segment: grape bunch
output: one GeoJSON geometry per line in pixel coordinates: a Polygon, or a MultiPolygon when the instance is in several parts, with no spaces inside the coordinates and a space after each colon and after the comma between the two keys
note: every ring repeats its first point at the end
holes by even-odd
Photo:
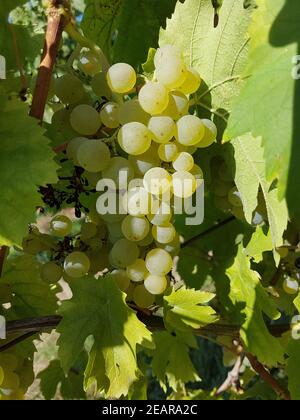
{"type": "MultiPolygon", "coordinates": [[[[69,73],[57,78],[55,93],[63,106],[53,114],[52,125],[62,134],[66,136],[67,145],[66,154],[70,162],[83,169],[86,178],[96,191],[79,234],[72,234],[72,221],[62,214],[53,218],[50,224],[50,235],[42,235],[35,231],[25,240],[24,249],[30,252],[48,250],[48,261],[41,268],[41,276],[47,283],[55,283],[62,277],[68,281],[90,274],[109,273],[127,295],[128,300],[133,300],[138,307],[146,308],[155,303],[157,297],[163,294],[170,282],[174,257],[180,252],[180,237],[174,225],[174,211],[176,203],[192,197],[203,180],[203,172],[194,159],[194,153],[213,144],[217,137],[217,129],[213,121],[200,118],[190,113],[190,96],[197,92],[201,84],[201,78],[198,72],[185,64],[181,51],[174,45],[165,45],[157,50],[154,60],[155,72],[151,80],[136,74],[134,68],[125,63],[114,64],[105,71],[95,55],[89,50],[81,54],[78,61],[78,69],[91,79],[91,94],[77,76],[69,73]],[[103,212],[104,201],[114,197],[119,204],[113,211],[103,212]],[[107,191],[102,191],[99,186],[102,180],[109,180],[112,184],[107,191]],[[93,101],[93,95],[97,96],[97,102],[93,101]]],[[[232,199],[239,200],[232,191],[232,199]]]]}
{"type": "Polygon", "coordinates": [[[0,353],[0,400],[19,400],[23,399],[26,392],[29,387],[34,381],[33,364],[32,360],[24,358],[17,353],[13,350],[9,350],[2,353],[0,353]]]}

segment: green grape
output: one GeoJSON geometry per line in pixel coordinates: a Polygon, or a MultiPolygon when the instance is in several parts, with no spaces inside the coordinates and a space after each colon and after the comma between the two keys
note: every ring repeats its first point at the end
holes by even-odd
{"type": "Polygon", "coordinates": [[[154,239],[152,235],[151,229],[145,239],[141,240],[143,241],[138,241],[137,244],[139,247],[147,247],[151,245],[153,243],[154,239]]]}
{"type": "Polygon", "coordinates": [[[186,152],[182,152],[180,153],[179,153],[173,162],[173,167],[175,170],[176,171],[186,171],[188,172],[192,170],[194,166],[194,159],[192,155],[186,152]]]}
{"type": "Polygon", "coordinates": [[[102,179],[102,172],[97,172],[93,173],[86,171],[85,171],[83,175],[83,176],[87,181],[89,186],[93,187],[95,188],[100,180],[102,179]]]}
{"type": "Polygon", "coordinates": [[[151,133],[148,128],[144,125],[137,122],[132,122],[134,123],[129,123],[125,125],[119,130],[118,137],[118,141],[120,146],[124,151],[130,155],[136,156],[144,153],[150,148],[151,144],[151,133]]]}
{"type": "Polygon", "coordinates": [[[164,169],[159,167],[157,167],[149,170],[144,176],[144,187],[149,193],[157,196],[162,195],[170,191],[171,187],[171,183],[172,179],[170,174],[164,169]]]}
{"type": "Polygon", "coordinates": [[[0,305],[8,303],[10,303],[13,296],[13,291],[11,285],[3,283],[1,284],[0,285],[0,305]]]}
{"type": "Polygon", "coordinates": [[[182,58],[182,54],[179,48],[175,46],[170,44],[165,44],[167,45],[161,46],[159,49],[158,48],[154,57],[154,63],[156,68],[159,67],[171,57],[175,57],[183,59],[182,58]]]}
{"type": "Polygon", "coordinates": [[[127,189],[128,184],[134,177],[134,169],[130,161],[122,157],[113,157],[110,161],[109,166],[104,170],[102,172],[103,179],[112,180],[115,184],[117,189],[127,189]]]}
{"type": "Polygon", "coordinates": [[[56,79],[55,88],[55,93],[62,103],[67,104],[74,104],[79,102],[83,97],[85,93],[84,87],[81,81],[75,76],[71,74],[65,74],[65,75],[56,79]]]}
{"type": "Polygon", "coordinates": [[[129,161],[132,165],[137,176],[143,176],[151,169],[160,165],[159,157],[158,156],[157,151],[157,147],[156,143],[152,143],[152,144],[148,150],[144,153],[138,156],[129,156],[129,161]]]}
{"type": "Polygon", "coordinates": [[[148,292],[152,294],[153,295],[158,295],[162,294],[166,290],[168,283],[168,282],[165,276],[161,276],[149,274],[146,278],[144,284],[144,286],[148,292]]]}
{"type": "Polygon", "coordinates": [[[186,115],[181,118],[177,123],[178,135],[178,142],[185,146],[192,146],[197,144],[203,139],[205,132],[205,127],[201,119],[195,116],[191,115],[186,115]]]}
{"type": "Polygon", "coordinates": [[[98,229],[96,224],[89,222],[85,222],[81,227],[81,233],[80,237],[83,242],[86,242],[95,237],[97,234],[98,229]]]}
{"type": "Polygon", "coordinates": [[[185,81],[187,77],[188,72],[185,63],[180,57],[170,56],[169,55],[168,59],[163,59],[160,64],[156,69],[156,74],[157,80],[169,90],[175,89],[181,86],[185,81]]]}
{"type": "Polygon", "coordinates": [[[239,193],[238,189],[235,187],[231,189],[228,194],[228,199],[229,203],[233,205],[235,207],[243,207],[243,204],[240,192],[239,193]]]}
{"type": "Polygon", "coordinates": [[[157,247],[162,249],[169,253],[170,255],[174,257],[178,255],[180,251],[181,246],[180,243],[180,238],[178,234],[176,232],[174,239],[170,243],[164,244],[157,242],[156,241],[156,245],[157,247]]]}
{"type": "Polygon", "coordinates": [[[108,70],[107,75],[107,81],[109,86],[112,91],[120,94],[124,94],[130,92],[134,87],[136,83],[137,79],[136,73],[133,67],[127,64],[123,63],[119,63],[114,65],[108,70]]]}
{"type": "Polygon", "coordinates": [[[243,207],[232,207],[231,210],[232,213],[237,219],[245,221],[245,217],[243,209],[243,207]]]}
{"type": "Polygon", "coordinates": [[[113,99],[112,98],[112,92],[110,88],[107,83],[106,74],[102,72],[100,72],[94,76],[91,82],[91,86],[94,92],[99,98],[103,97],[109,100],[113,99]]]}
{"type": "Polygon", "coordinates": [[[139,101],[141,106],[144,111],[151,115],[158,115],[164,112],[167,107],[169,103],[169,94],[167,89],[161,84],[157,82],[147,82],[141,89],[139,93],[139,101]]]}
{"type": "Polygon", "coordinates": [[[202,169],[197,165],[195,163],[193,167],[189,172],[193,175],[194,175],[196,179],[203,180],[204,176],[202,169]]]}
{"type": "Polygon", "coordinates": [[[202,82],[201,77],[197,70],[192,68],[188,68],[187,71],[187,75],[185,80],[181,86],[177,89],[187,95],[193,94],[195,93],[199,90],[201,83],[202,82]]]}
{"type": "Polygon", "coordinates": [[[19,366],[19,359],[16,355],[12,353],[7,353],[5,352],[0,354],[0,364],[5,368],[5,372],[12,372],[16,371],[19,366]]]}
{"type": "Polygon", "coordinates": [[[217,135],[217,128],[215,124],[210,120],[206,119],[202,119],[202,122],[205,128],[205,132],[202,138],[197,145],[198,148],[206,148],[210,146],[216,141],[217,135]]]}
{"type": "Polygon", "coordinates": [[[151,207],[151,196],[145,188],[141,187],[135,187],[137,188],[130,189],[127,194],[124,195],[123,202],[124,207],[127,211],[129,215],[138,217],[148,215],[150,211],[151,207]]]}
{"type": "Polygon", "coordinates": [[[74,108],[71,114],[70,118],[70,122],[73,129],[80,134],[85,136],[88,135],[92,135],[97,133],[101,126],[101,121],[99,113],[91,106],[85,104],[81,104],[74,108]]]}
{"type": "Polygon", "coordinates": [[[148,235],[150,228],[150,226],[148,220],[144,217],[134,217],[129,215],[123,220],[122,225],[122,231],[125,237],[126,238],[130,241],[135,242],[143,240],[148,235]]]}
{"type": "Polygon", "coordinates": [[[52,219],[50,223],[50,232],[55,236],[60,237],[64,237],[70,234],[72,230],[73,225],[71,220],[67,217],[63,215],[58,215],[52,219]]]}
{"type": "Polygon", "coordinates": [[[131,281],[136,282],[143,282],[148,273],[145,262],[143,259],[137,259],[134,263],[127,267],[127,274],[131,281]]]}
{"type": "Polygon", "coordinates": [[[155,296],[151,294],[146,290],[144,285],[143,284],[135,287],[133,293],[133,300],[136,305],[141,308],[147,308],[153,305],[155,301],[155,296]]]}
{"type": "Polygon", "coordinates": [[[111,251],[111,256],[113,261],[116,266],[115,268],[123,268],[123,269],[132,264],[138,259],[139,255],[139,250],[138,246],[134,243],[126,239],[121,239],[115,243],[111,251]]]}
{"type": "Polygon", "coordinates": [[[88,272],[90,268],[90,261],[88,257],[85,253],[75,251],[67,256],[64,263],[64,270],[66,274],[72,278],[80,278],[86,275],[88,272]]]}
{"type": "Polygon", "coordinates": [[[86,75],[93,76],[102,71],[102,64],[99,55],[95,54],[93,51],[89,50],[80,53],[78,60],[79,60],[78,66],[80,70],[86,74],[86,75]]]}
{"type": "Polygon", "coordinates": [[[77,159],[80,166],[89,172],[96,173],[105,170],[109,166],[111,157],[110,155],[110,151],[107,145],[101,140],[89,140],[81,143],[78,149],[77,154],[77,159]]]}
{"type": "Polygon", "coordinates": [[[61,134],[64,138],[72,136],[75,133],[71,126],[70,121],[71,110],[65,108],[61,108],[56,111],[53,115],[51,119],[51,127],[56,134],[61,134]]]}
{"type": "Polygon", "coordinates": [[[165,116],[155,116],[157,117],[152,117],[149,122],[148,127],[152,134],[155,142],[164,144],[169,142],[175,135],[176,125],[172,118],[165,116]]]}
{"type": "Polygon", "coordinates": [[[286,259],[284,258],[288,257],[289,253],[289,249],[290,248],[282,246],[284,247],[276,248],[277,253],[279,254],[282,259],[286,259]]]}
{"type": "Polygon", "coordinates": [[[67,145],[66,153],[69,160],[73,161],[74,164],[78,166],[79,166],[79,163],[77,158],[78,150],[82,143],[88,140],[87,138],[82,137],[78,137],[73,139],[67,145]]]}
{"type": "Polygon", "coordinates": [[[54,284],[58,282],[62,277],[63,275],[63,271],[61,267],[53,262],[49,262],[47,263],[42,265],[40,272],[41,278],[44,281],[50,284],[54,284]]]}
{"type": "Polygon", "coordinates": [[[122,224],[116,223],[110,223],[112,224],[107,224],[107,228],[109,233],[109,238],[113,244],[114,243],[116,242],[120,239],[125,237],[124,236],[122,230],[122,224]]]}
{"type": "Polygon", "coordinates": [[[178,154],[178,148],[175,142],[171,142],[173,143],[162,144],[159,146],[158,151],[158,155],[161,160],[165,162],[173,162],[176,158],[178,154]]]}
{"type": "Polygon", "coordinates": [[[167,107],[165,110],[162,115],[171,117],[174,121],[178,121],[179,120],[184,116],[188,114],[189,110],[189,100],[186,95],[185,95],[181,92],[177,91],[173,91],[169,93],[169,102],[167,107]]]}
{"type": "Polygon", "coordinates": [[[169,253],[168,253],[164,250],[159,248],[155,248],[148,253],[146,257],[146,266],[148,270],[151,274],[160,276],[164,276],[170,272],[172,270],[173,264],[172,258],[169,253]]]}
{"type": "Polygon", "coordinates": [[[164,225],[169,223],[172,217],[172,211],[170,205],[165,201],[161,201],[157,199],[152,200],[151,212],[148,216],[149,221],[154,225],[159,226],[164,225]]]}
{"type": "Polygon", "coordinates": [[[297,280],[290,277],[285,277],[284,281],[283,282],[283,289],[287,294],[291,295],[295,295],[299,293],[299,284],[297,280]]]}
{"type": "Polygon", "coordinates": [[[129,288],[130,284],[130,279],[126,271],[124,270],[119,269],[111,272],[110,275],[116,282],[119,288],[124,292],[129,288]]]}
{"type": "Polygon", "coordinates": [[[119,122],[122,126],[123,125],[134,122],[138,122],[147,125],[151,117],[148,113],[144,111],[139,102],[138,99],[132,99],[122,104],[119,109],[119,122]]]}
{"type": "Polygon", "coordinates": [[[190,173],[186,171],[176,171],[172,176],[172,189],[175,197],[182,198],[188,198],[192,196],[195,192],[197,188],[197,182],[195,176],[190,173]]]}
{"type": "Polygon", "coordinates": [[[1,385],[1,389],[15,391],[19,388],[20,383],[19,376],[15,373],[8,370],[4,370],[4,378],[1,385]]]}
{"type": "Polygon", "coordinates": [[[101,120],[105,127],[106,127],[113,129],[119,127],[119,108],[120,108],[119,104],[113,102],[109,102],[105,104],[101,110],[100,115],[101,120]]]}
{"type": "Polygon", "coordinates": [[[176,235],[176,231],[174,226],[169,222],[162,225],[160,226],[154,225],[152,229],[152,234],[154,238],[158,243],[165,244],[171,243],[174,239],[176,235]]]}

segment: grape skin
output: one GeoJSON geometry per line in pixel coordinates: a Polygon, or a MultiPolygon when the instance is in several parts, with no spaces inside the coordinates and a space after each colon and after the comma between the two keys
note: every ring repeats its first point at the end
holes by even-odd
{"type": "Polygon", "coordinates": [[[73,227],[72,221],[67,217],[63,215],[59,215],[57,216],[51,220],[50,225],[50,230],[53,235],[60,237],[64,237],[70,234],[72,230],[72,225],[73,227]]]}
{"type": "Polygon", "coordinates": [[[118,137],[118,141],[120,146],[124,151],[130,155],[137,156],[142,154],[146,152],[150,148],[151,144],[151,134],[147,127],[141,123],[133,122],[134,123],[129,123],[125,125],[119,130],[118,137]]]}
{"type": "Polygon", "coordinates": [[[144,284],[145,287],[148,292],[154,295],[159,295],[163,294],[167,287],[168,283],[166,277],[149,274],[146,278],[144,284]]]}
{"type": "Polygon", "coordinates": [[[119,127],[119,108],[120,108],[119,104],[113,102],[109,102],[105,104],[100,112],[100,118],[103,124],[107,127],[113,129],[119,127]]]}
{"type": "Polygon", "coordinates": [[[205,134],[205,126],[201,120],[201,119],[195,116],[191,115],[186,115],[180,119],[177,123],[178,135],[178,142],[185,146],[193,146],[198,144],[203,138],[205,134]]]}
{"type": "Polygon", "coordinates": [[[88,272],[90,268],[90,261],[88,257],[85,253],[79,252],[73,252],[66,257],[64,264],[64,270],[66,274],[72,278],[80,278],[86,275],[88,272]]]}
{"type": "Polygon", "coordinates": [[[66,74],[61,77],[57,78],[55,82],[55,93],[62,103],[67,104],[74,104],[78,102],[84,97],[85,91],[82,82],[75,76],[71,74],[66,74]]]}
{"type": "Polygon", "coordinates": [[[146,290],[144,285],[139,285],[137,286],[136,286],[133,292],[133,299],[136,305],[141,308],[147,308],[151,306],[155,301],[155,296],[151,294],[146,290]]]}
{"type": "Polygon", "coordinates": [[[80,166],[89,172],[94,173],[100,172],[107,168],[110,162],[111,157],[110,156],[110,151],[107,145],[100,140],[89,140],[81,143],[79,146],[77,153],[77,159],[80,166]]]}
{"type": "Polygon", "coordinates": [[[107,81],[109,86],[112,91],[121,94],[127,93],[131,91],[134,87],[136,83],[137,78],[136,73],[132,66],[125,63],[119,63],[110,67],[107,73],[107,81]]]}
{"type": "Polygon", "coordinates": [[[173,262],[171,256],[164,250],[159,248],[155,248],[148,253],[146,257],[146,266],[149,272],[154,275],[160,276],[164,276],[168,274],[171,270],[173,265],[173,262]]]}
{"type": "Polygon", "coordinates": [[[80,134],[85,136],[88,135],[92,135],[97,133],[101,126],[101,121],[99,113],[92,107],[90,105],[82,104],[74,108],[71,114],[70,118],[70,122],[73,129],[80,134]]]}
{"type": "Polygon", "coordinates": [[[139,93],[139,100],[140,104],[144,111],[153,116],[161,114],[167,107],[169,103],[169,97],[168,90],[161,84],[157,82],[147,82],[142,88],[139,93]]]}
{"type": "Polygon", "coordinates": [[[134,242],[140,241],[146,238],[148,234],[150,229],[150,225],[148,221],[145,217],[138,217],[130,216],[130,215],[126,217],[125,218],[122,223],[122,231],[125,237],[126,238],[131,241],[134,242]]]}

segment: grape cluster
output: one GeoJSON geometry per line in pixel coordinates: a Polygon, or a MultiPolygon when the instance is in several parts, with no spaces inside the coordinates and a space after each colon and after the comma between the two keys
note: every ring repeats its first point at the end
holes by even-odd
{"type": "MultiPolygon", "coordinates": [[[[68,141],[66,152],[68,158],[75,166],[84,169],[87,181],[98,190],[88,212],[80,234],[72,238],[72,222],[66,216],[58,215],[51,220],[50,229],[54,243],[48,237],[45,246],[51,251],[49,261],[41,267],[42,279],[53,284],[62,277],[68,280],[82,277],[89,273],[96,274],[106,269],[130,298],[140,307],[147,307],[153,304],[157,296],[162,295],[168,286],[173,265],[173,257],[179,254],[180,238],[174,226],[174,208],[176,199],[181,200],[192,197],[203,180],[203,171],[195,163],[193,155],[197,150],[208,147],[216,141],[217,129],[213,122],[190,114],[190,101],[189,96],[197,92],[201,84],[201,78],[197,71],[185,64],[181,51],[170,44],[157,50],[154,60],[155,72],[151,81],[138,75],[130,65],[123,63],[114,64],[105,72],[94,53],[85,50],[78,59],[78,69],[92,78],[91,87],[98,99],[96,107],[83,84],[75,74],[66,74],[57,79],[55,94],[65,106],[53,115],[52,124],[68,137],[73,132],[72,139],[68,141]],[[106,214],[102,211],[104,198],[116,195],[121,206],[106,214]],[[104,180],[114,181],[114,186],[104,193],[98,187],[99,181],[104,180]]],[[[43,249],[43,236],[34,231],[24,245],[31,252],[37,248],[43,249]]],[[[232,200],[236,197],[232,191],[232,200]]]]}
{"type": "Polygon", "coordinates": [[[33,368],[32,365],[32,361],[23,357],[18,354],[13,350],[9,350],[11,351],[6,351],[0,354],[0,400],[19,400],[23,399],[26,392],[29,387],[33,382],[34,378],[33,368]]]}

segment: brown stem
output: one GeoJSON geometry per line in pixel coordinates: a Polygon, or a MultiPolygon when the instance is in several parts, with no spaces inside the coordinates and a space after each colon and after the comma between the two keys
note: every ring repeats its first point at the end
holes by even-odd
{"type": "Polygon", "coordinates": [[[0,277],[1,277],[4,264],[6,256],[7,250],[8,252],[8,248],[7,246],[4,246],[0,247],[0,277]]]}
{"type": "Polygon", "coordinates": [[[240,386],[239,380],[240,372],[244,358],[244,356],[240,355],[237,359],[237,360],[233,368],[228,374],[227,378],[224,382],[219,388],[216,393],[216,395],[219,395],[227,391],[231,388],[234,387],[238,389],[240,386]]]}
{"type": "Polygon", "coordinates": [[[11,341],[0,347],[0,353],[5,351],[13,347],[31,337],[38,333],[38,331],[33,331],[20,336],[16,338],[11,341]]]}
{"type": "Polygon", "coordinates": [[[267,370],[253,355],[247,353],[247,357],[252,367],[261,378],[267,383],[268,383],[281,399],[288,401],[292,399],[290,395],[277,381],[267,370]]]}
{"type": "Polygon", "coordinates": [[[63,6],[66,4],[66,0],[52,0],[51,5],[48,11],[48,22],[43,53],[40,65],[36,84],[34,92],[30,115],[40,121],[43,120],[44,113],[51,81],[53,70],[55,63],[59,46],[64,28],[68,21],[66,17],[62,12],[59,6],[63,6]]]}

